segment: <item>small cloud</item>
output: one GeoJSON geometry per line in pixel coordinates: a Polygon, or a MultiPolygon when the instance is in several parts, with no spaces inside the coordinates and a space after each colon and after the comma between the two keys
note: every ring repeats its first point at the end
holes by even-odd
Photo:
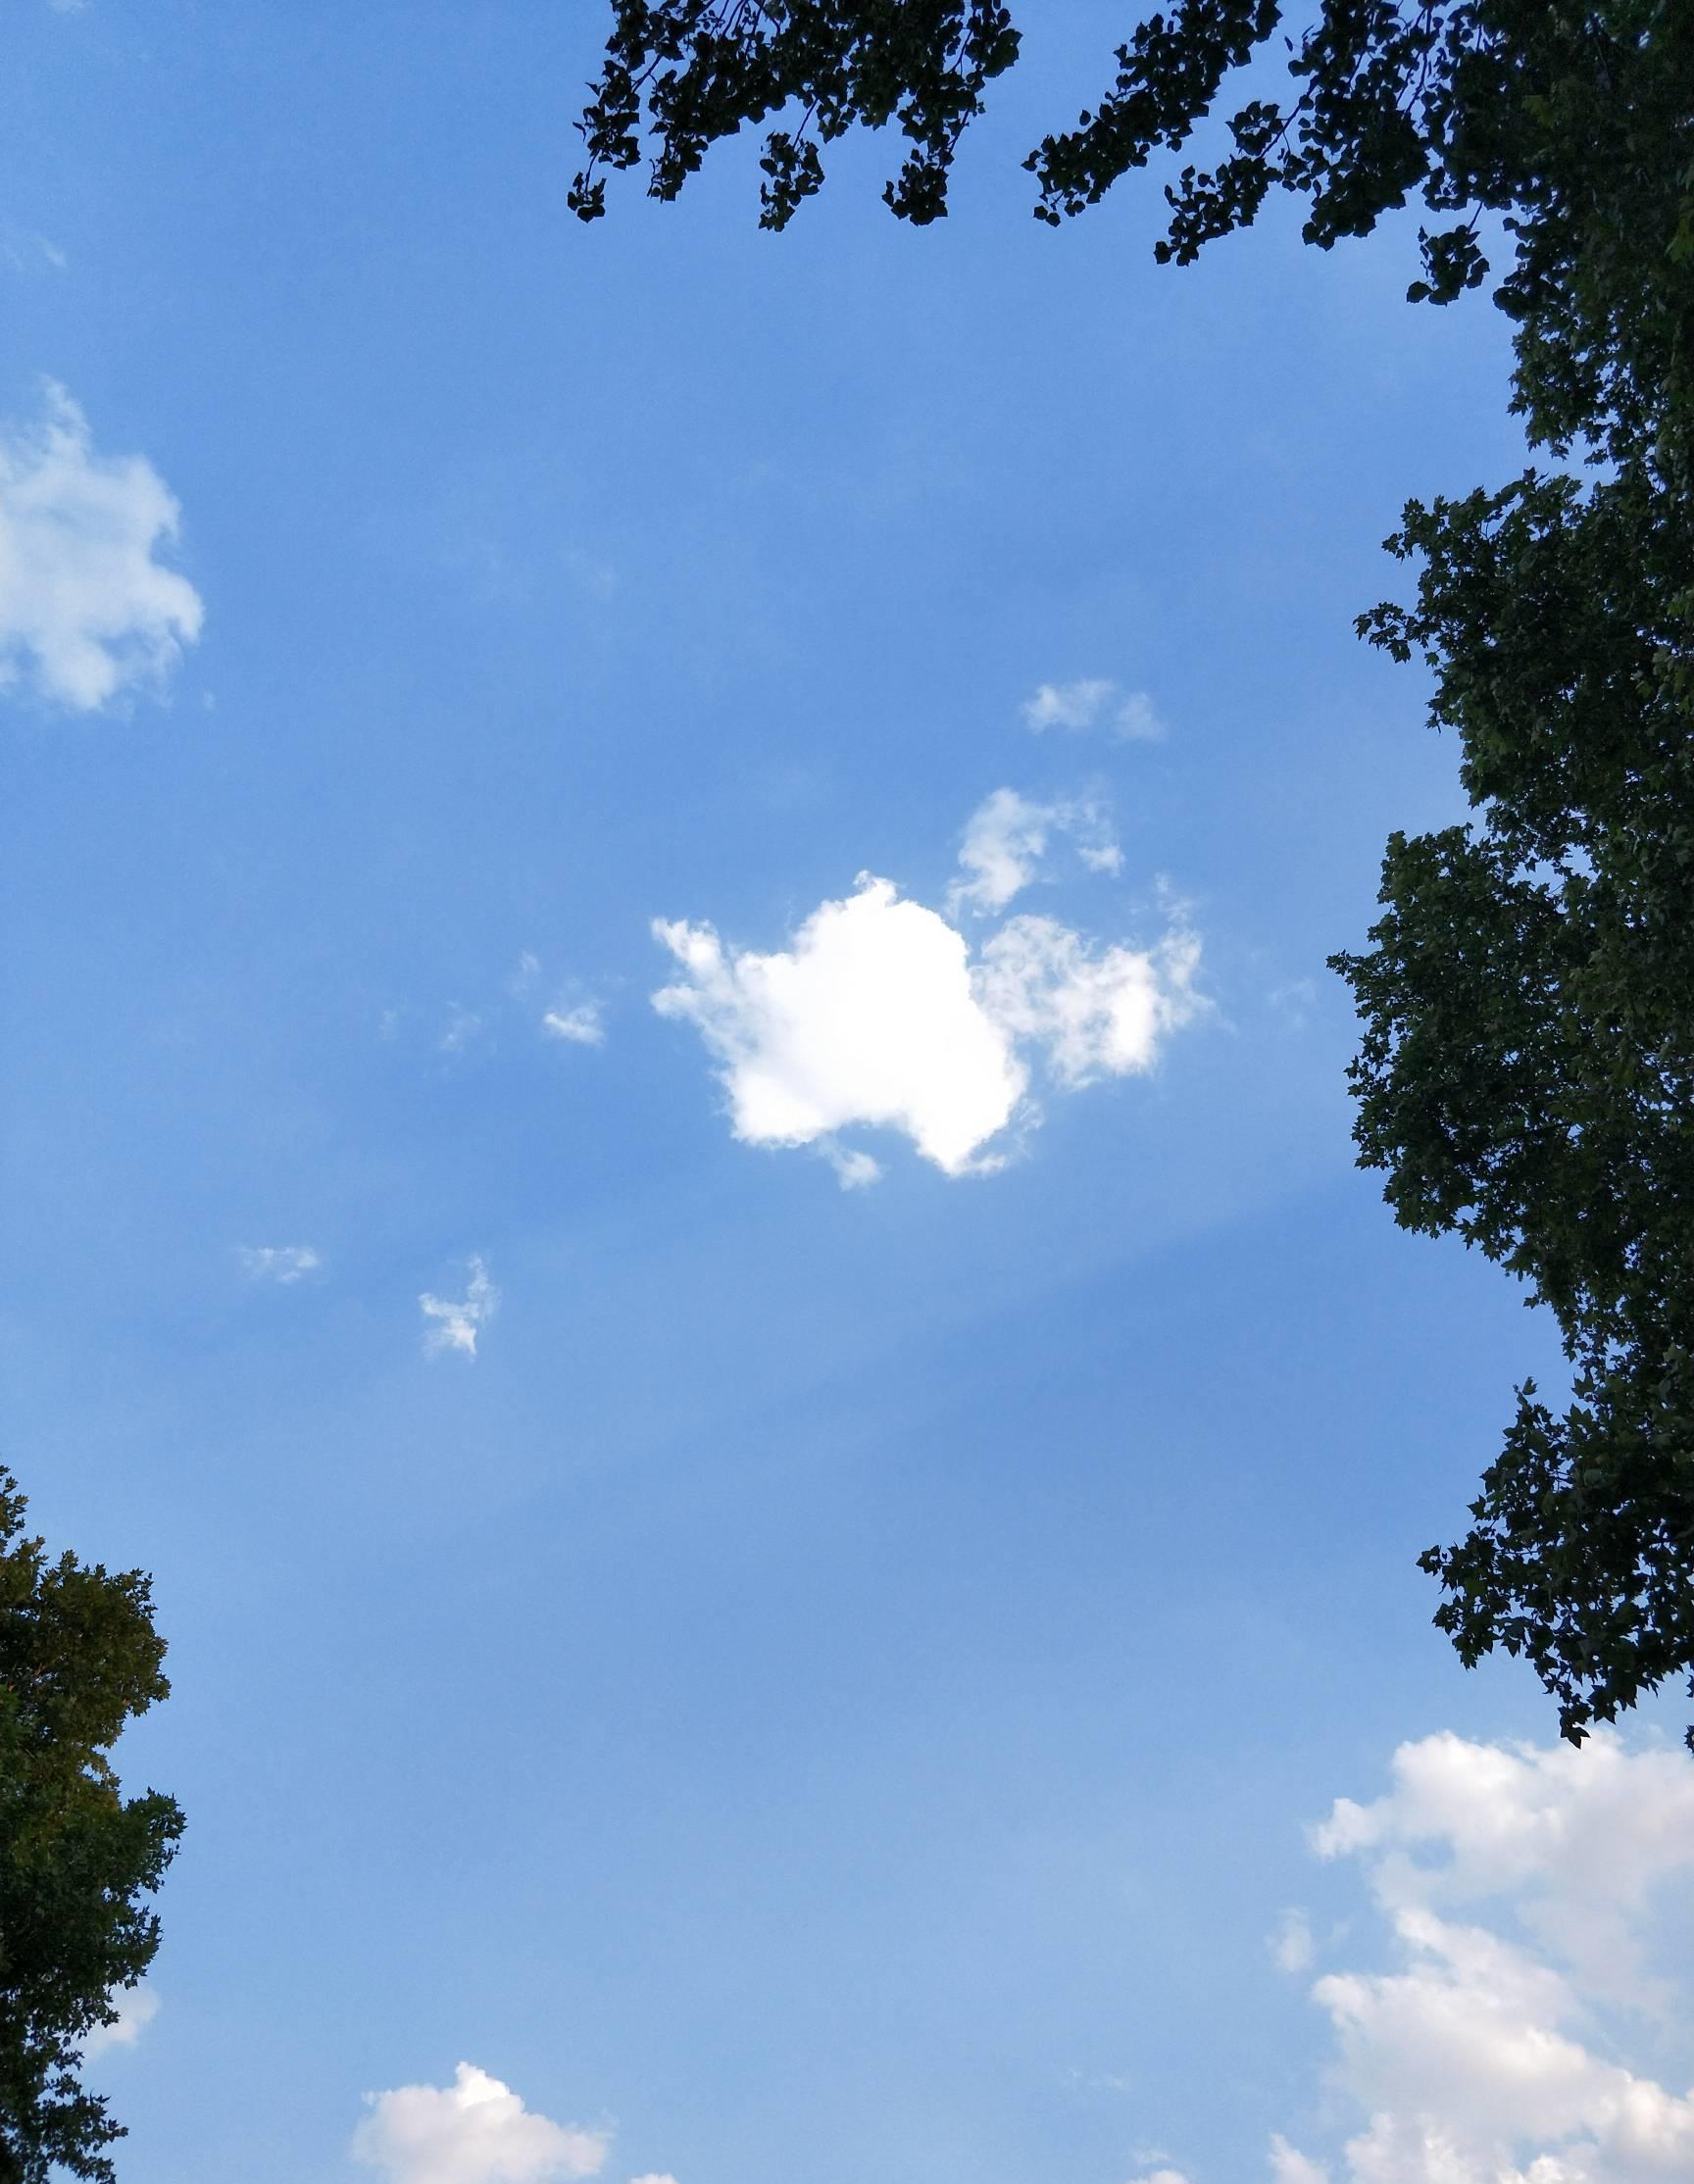
{"type": "Polygon", "coordinates": [[[382,2172],[391,2184],[543,2184],[595,2176],[604,2164],[610,2146],[610,2133],[557,2123],[526,2108],[516,2092],[484,2071],[462,2060],[451,2087],[408,2086],[366,2096],[372,2112],[357,2126],[350,2149],[356,2161],[382,2172]]]}
{"type": "Polygon", "coordinates": [[[1033,804],[1009,788],[1001,788],[984,800],[967,823],[958,861],[970,877],[955,883],[950,896],[951,907],[990,912],[1003,908],[1033,879],[1057,815],[1054,807],[1033,804]]]}
{"type": "Polygon", "coordinates": [[[150,464],[139,455],[112,459],[95,454],[84,415],[63,388],[49,382],[40,420],[0,434],[0,689],[27,679],[50,701],[79,711],[94,711],[125,689],[160,684],[202,627],[203,604],[188,579],[155,558],[178,534],[179,507],[150,464]]]}
{"type": "Polygon", "coordinates": [[[424,1292],[418,1300],[426,1324],[424,1344],[426,1355],[435,1356],[455,1351],[474,1360],[480,1331],[495,1315],[500,1299],[480,1257],[473,1256],[468,1263],[469,1283],[466,1296],[460,1301],[444,1300],[424,1292]]]}
{"type": "Polygon", "coordinates": [[[1266,1003],[1293,1030],[1301,1030],[1307,1026],[1317,1000],[1317,984],[1310,976],[1301,976],[1278,985],[1267,992],[1266,1003]]]}
{"type": "Polygon", "coordinates": [[[1025,724],[1033,734],[1054,731],[1086,732],[1100,727],[1121,741],[1159,741],[1167,731],[1146,692],[1124,689],[1111,678],[1086,678],[1060,684],[1043,683],[1021,709],[1025,724]]]}
{"type": "Polygon", "coordinates": [[[256,1281],[269,1281],[285,1286],[293,1285],[309,1274],[321,1269],[324,1262],[315,1247],[302,1245],[277,1247],[240,1246],[238,1256],[248,1275],[256,1281]]]}
{"type": "Polygon", "coordinates": [[[1078,839],[1078,856],[1091,870],[1117,873],[1121,868],[1122,858],[1098,805],[1088,800],[1036,803],[1006,787],[992,792],[972,814],[965,828],[958,861],[969,877],[953,883],[948,903],[955,916],[964,907],[984,915],[1003,909],[1038,875],[1051,836],[1059,832],[1078,839]]]}
{"type": "Polygon", "coordinates": [[[1283,1911],[1277,1927],[1269,1940],[1270,1951],[1280,1969],[1291,1974],[1300,1973],[1311,1965],[1316,1951],[1309,1920],[1304,1911],[1293,1907],[1283,1911]]]}
{"type": "Polygon", "coordinates": [[[83,2043],[82,2054],[86,2061],[115,2048],[126,2048],[134,2045],[142,2031],[155,2019],[160,2008],[160,1998],[149,1986],[139,1986],[117,1999],[117,2016],[112,2023],[95,2026],[83,2043]]]}
{"type": "Polygon", "coordinates": [[[833,1167],[843,1190],[865,1187],[879,1180],[883,1172],[881,1166],[873,1157],[863,1151],[844,1148],[832,1139],[826,1138],[820,1141],[820,1149],[833,1167]]]}
{"type": "Polygon", "coordinates": [[[44,265],[58,272],[66,269],[68,261],[66,252],[44,234],[14,228],[10,223],[0,223],[0,263],[9,271],[23,274],[37,273],[44,265]]]}
{"type": "Polygon", "coordinates": [[[440,1051],[452,1053],[461,1052],[482,1033],[485,1019],[480,1012],[455,1007],[447,1027],[439,1042],[440,1051]]]}
{"type": "Polygon", "coordinates": [[[602,1045],[606,1039],[599,1004],[591,1002],[565,1009],[548,1010],[541,1019],[543,1028],[551,1035],[571,1043],[592,1046],[602,1045]]]}
{"type": "Polygon", "coordinates": [[[668,2172],[651,2172],[645,2175],[631,2179],[629,2184],[677,2184],[677,2180],[668,2172]]]}

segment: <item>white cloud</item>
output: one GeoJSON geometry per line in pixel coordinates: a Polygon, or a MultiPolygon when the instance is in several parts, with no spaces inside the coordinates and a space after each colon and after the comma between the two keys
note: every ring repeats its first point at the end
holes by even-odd
{"type": "MultiPolygon", "coordinates": [[[[964,932],[938,912],[899,896],[893,882],[863,873],[853,896],[822,903],[803,921],[786,949],[768,954],[728,947],[710,924],[658,920],[652,928],[682,973],[652,997],[660,1014],[694,1023],[719,1063],[734,1135],[750,1144],[816,1147],[829,1159],[846,1188],[874,1181],[881,1170],[870,1154],[841,1147],[835,1134],[856,1125],[896,1129],[949,1175],[982,1172],[1005,1163],[1004,1132],[1039,1118],[1031,1091],[1037,1069],[1059,1091],[1153,1067],[1168,1036],[1204,1007],[1194,989],[1201,944],[1176,911],[1153,947],[1100,946],[1047,917],[1014,917],[973,950],[964,932]]],[[[963,892],[1002,904],[1016,889],[1013,868],[1035,856],[1059,807],[1033,807],[1002,790],[978,811],[963,860],[977,876],[963,892]]]]}
{"type": "Polygon", "coordinates": [[[1270,2146],[1271,2169],[1273,2184],[1330,2184],[1327,2169],[1299,2152],[1278,2135],[1273,2135],[1270,2146]]]}
{"type": "Polygon", "coordinates": [[[485,1018],[481,1012],[455,1006],[446,1029],[439,1042],[440,1051],[451,1053],[462,1052],[483,1033],[485,1026],[485,1018]]]}
{"type": "Polygon", "coordinates": [[[590,1002],[573,1007],[546,1011],[541,1020],[544,1029],[553,1036],[571,1043],[597,1046],[604,1043],[605,1033],[598,1003],[590,1002]]]}
{"type": "Polygon", "coordinates": [[[1297,1908],[1284,1911],[1275,1931],[1270,1938],[1269,1947],[1279,1968],[1291,1974],[1302,1972],[1311,1965],[1316,1951],[1308,1915],[1297,1908]]]}
{"type": "Polygon", "coordinates": [[[677,2184],[677,2180],[668,2173],[651,2173],[630,2180],[630,2184],[677,2184]]]}
{"type": "Polygon", "coordinates": [[[286,1286],[295,1284],[308,1274],[321,1269],[323,1263],[320,1253],[312,1246],[245,1246],[239,1248],[239,1258],[249,1276],[255,1280],[266,1280],[286,1286]]]}
{"type": "Polygon", "coordinates": [[[1048,917],[1022,916],[1009,920],[983,947],[976,976],[976,991],[984,1012],[1013,1039],[1042,1046],[1054,1075],[1068,1088],[1078,1088],[1105,1074],[1126,1074],[1151,1068],[1165,1035],[1193,1019],[1202,1004],[1192,988],[1200,958],[1200,941],[1190,929],[1175,923],[1151,951],[1119,945],[1101,949],[1048,917]]]}
{"type": "MultiPolygon", "coordinates": [[[[1392,1969],[1326,1972],[1311,1990],[1338,2036],[1338,2083],[1370,2119],[1340,2155],[1344,2184],[1668,2184],[1694,2175],[1694,2090],[1681,2095],[1619,2060],[1620,2044],[1645,2011],[1669,2017],[1672,1988],[1647,1975],[1646,1961],[1672,1883],[1686,1914],[1694,1894],[1694,1763],[1666,1752],[1630,1753],[1617,1738],[1599,1734],[1581,1749],[1500,1748],[1441,1735],[1400,1748],[1391,1793],[1367,1807],[1342,1798],[1314,1839],[1321,1856],[1361,1858],[1392,1936],[1392,1969]]],[[[1277,2184],[1326,2184],[1328,2170],[1279,2140],[1271,2151],[1277,2184]]]]}
{"type": "Polygon", "coordinates": [[[1086,678],[1060,684],[1043,683],[1021,709],[1025,724],[1035,734],[1054,730],[1084,732],[1101,726],[1121,740],[1160,741],[1167,731],[1146,692],[1126,690],[1111,678],[1086,678]]]}
{"type": "Polygon", "coordinates": [[[884,1171],[880,1164],[871,1155],[862,1150],[844,1148],[832,1138],[826,1137],[819,1141],[819,1150],[832,1166],[843,1189],[861,1188],[880,1180],[884,1171]]]}
{"type": "Polygon", "coordinates": [[[1480,1746],[1447,1732],[1402,1746],[1395,1756],[1393,1792],[1368,1807],[1341,1798],[1313,1840],[1322,1857],[1370,1855],[1373,1892],[1388,1911],[1451,1908],[1496,1895],[1509,1896],[1530,1930],[1573,1964],[1587,1987],[1615,2001],[1652,2007],[1663,1991],[1642,1964],[1646,1908],[1668,1880],[1694,1870],[1694,1767],[1679,1752],[1631,1752],[1613,1736],[1597,1736],[1578,1749],[1563,1742],[1551,1748],[1480,1746]],[[1419,1850],[1442,1854],[1419,1861],[1419,1850]]]}
{"type": "Polygon", "coordinates": [[[986,1016],[973,992],[966,939],[940,916],[917,903],[899,900],[892,882],[864,875],[855,895],[820,905],[799,928],[790,950],[770,955],[726,949],[712,926],[659,921],[653,930],[680,966],[682,978],[652,997],[660,1014],[693,1022],[722,1064],[734,1133],[747,1143],[794,1146],[812,1144],[852,1123],[898,1128],[948,1174],[963,1174],[978,1165],[979,1149],[1006,1126],[1026,1090],[1027,1073],[1003,1030],[986,1016]]]}
{"type": "Polygon", "coordinates": [[[457,1351],[474,1360],[480,1331],[493,1317],[499,1305],[499,1295],[479,1256],[468,1261],[469,1283],[466,1296],[460,1301],[444,1300],[424,1292],[418,1301],[426,1323],[424,1348],[428,1356],[457,1351]]]}
{"type": "Polygon", "coordinates": [[[992,792],[972,814],[964,832],[959,863],[969,876],[953,883],[948,906],[955,916],[962,908],[987,914],[1000,911],[1036,878],[1051,836],[1061,832],[1080,837],[1078,856],[1091,870],[1115,873],[1121,869],[1121,852],[1110,836],[1101,810],[1091,802],[1057,801],[1043,804],[1030,801],[1008,787],[992,792]]]}
{"type": "Polygon", "coordinates": [[[460,2061],[452,2087],[409,2086],[367,2096],[372,2111],[356,2129],[351,2148],[356,2160],[383,2172],[392,2184],[553,2184],[553,2180],[595,2176],[606,2161],[610,2134],[558,2123],[525,2109],[517,2093],[479,2068],[460,2061]]]}
{"type": "Polygon", "coordinates": [[[118,2015],[112,2023],[95,2027],[84,2040],[82,2052],[84,2060],[91,2060],[114,2048],[133,2046],[141,2033],[157,2014],[160,2007],[159,1996],[145,1985],[113,1998],[117,2001],[118,2015]]]}
{"type": "Polygon", "coordinates": [[[202,627],[203,604],[186,578],[154,558],[177,534],[179,507],[145,458],[96,456],[83,413],[62,388],[49,384],[41,420],[0,437],[0,687],[13,686],[26,675],[48,699],[83,712],[99,707],[125,688],[159,683],[202,627]]]}

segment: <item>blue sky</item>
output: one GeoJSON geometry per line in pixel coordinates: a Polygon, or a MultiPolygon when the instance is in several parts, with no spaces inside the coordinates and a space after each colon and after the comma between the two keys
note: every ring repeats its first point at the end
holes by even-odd
{"type": "Polygon", "coordinates": [[[582,2175],[699,2184],[1491,2184],[1683,2176],[1694,2158],[1694,2041],[1670,1973],[1690,1918],[1690,1780],[1675,1704],[1574,1757],[1526,1670],[1460,1670],[1414,1558],[1455,1532],[1525,1371],[1558,1380],[1556,1346],[1495,1271],[1396,1230],[1348,1144],[1349,1007],[1322,959],[1365,931],[1383,836],[1458,816],[1454,753],[1422,725],[1423,686],[1354,641],[1351,617],[1408,580],[1378,548],[1403,500],[1510,473],[1504,337],[1486,308],[1408,310],[1409,236],[1319,256],[1283,210],[1187,272],[1155,269],[1156,181],[1054,234],[1029,220],[1021,152],[1098,89],[1120,19],[1095,5],[1053,12],[965,149],[949,221],[918,233],[877,203],[890,146],[856,142],[785,236],[759,234],[751,152],[722,155],[673,209],[624,188],[592,231],[564,212],[598,7],[17,0],[0,27],[0,469],[6,1182],[5,1446],[51,1539],[154,1574],[175,1693],[124,1748],[190,1815],[145,2003],[89,2064],[128,2124],[125,2184],[530,2184],[582,2175]]]}

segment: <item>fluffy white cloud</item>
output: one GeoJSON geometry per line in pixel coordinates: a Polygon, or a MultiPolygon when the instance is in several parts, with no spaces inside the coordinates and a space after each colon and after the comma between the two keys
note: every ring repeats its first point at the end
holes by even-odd
{"type": "Polygon", "coordinates": [[[796,1146],[814,1143],[852,1123],[902,1129],[924,1156],[953,1175],[977,1166],[979,1149],[1007,1125],[1024,1093],[1028,1077],[1006,1033],[984,1013],[973,990],[966,938],[935,912],[898,897],[891,882],[865,875],[856,895],[822,904],[802,924],[789,950],[771,954],[728,950],[711,926],[658,921],[654,934],[673,954],[684,975],[653,996],[660,1014],[692,1021],[721,1062],[735,1134],[748,1143],[796,1146]]]}
{"type": "Polygon", "coordinates": [[[82,2051],[84,2060],[92,2060],[114,2048],[133,2046],[141,2033],[157,2014],[160,2007],[159,1997],[146,1985],[116,1996],[118,2014],[113,2023],[95,2027],[86,2038],[82,2051]]]}
{"type": "MultiPolygon", "coordinates": [[[[1646,1955],[1668,1887],[1677,1888],[1685,1915],[1694,1892],[1694,1762],[1667,1752],[1631,1753],[1613,1736],[1597,1736],[1581,1749],[1493,1748],[1444,1734],[1400,1749],[1391,1794],[1366,1807],[1342,1798],[1314,1839],[1321,1856],[1361,1858],[1392,1935],[1392,1969],[1325,1972],[1311,1989],[1338,2035],[1339,2082],[1370,2119],[1340,2155],[1345,2184],[1667,2184],[1694,2175],[1694,2090],[1681,2095],[1619,2060],[1619,2041],[1643,2011],[1669,2013],[1673,1990],[1647,1975],[1646,1955]]],[[[1329,2170],[1279,2140],[1272,2149],[1276,2184],[1327,2184],[1329,2170]]]]}
{"type": "Polygon", "coordinates": [[[1641,1961],[1648,1905],[1664,1883],[1694,1868],[1694,1767],[1681,1753],[1631,1752],[1614,1736],[1595,1737],[1579,1749],[1563,1742],[1551,1748],[1478,1746],[1448,1732],[1403,1746],[1395,1755],[1391,1794],[1366,1807],[1341,1798],[1314,1839],[1321,1856],[1369,1856],[1374,1892],[1389,1911],[1456,1907],[1496,1895],[1512,1897],[1518,1914],[1536,1936],[1573,1965],[1585,1988],[1614,2001],[1652,2007],[1663,1992],[1641,1961]]]}
{"type": "Polygon", "coordinates": [[[1126,690],[1111,678],[1086,678],[1060,684],[1043,683],[1021,709],[1025,724],[1034,734],[1055,730],[1082,732],[1102,726],[1121,740],[1160,740],[1166,731],[1146,692],[1126,690]]]}
{"type": "Polygon", "coordinates": [[[245,1269],[253,1280],[267,1280],[285,1286],[295,1284],[308,1274],[321,1269],[323,1262],[319,1253],[313,1246],[240,1246],[239,1257],[245,1269]]]}
{"type": "Polygon", "coordinates": [[[496,1313],[500,1295],[490,1278],[481,1258],[473,1256],[468,1263],[469,1281],[466,1296],[461,1300],[444,1300],[424,1292],[418,1300],[425,1321],[424,1348],[428,1356],[456,1352],[475,1358],[479,1333],[496,1313]]]}
{"type": "Polygon", "coordinates": [[[460,2062],[452,2087],[406,2086],[367,2097],[372,2110],[355,2131],[351,2149],[358,2161],[383,2172],[392,2184],[542,2184],[596,2175],[606,2161],[609,2134],[555,2122],[524,2108],[522,2099],[503,2083],[468,2062],[460,2062]]]}
{"type": "Polygon", "coordinates": [[[1270,2149],[1272,2184],[1329,2184],[1328,2173],[1326,2169],[1293,2148],[1279,2136],[1272,2136],[1270,2149]]]}
{"type": "Polygon", "coordinates": [[[125,687],[158,682],[201,629],[203,605],[187,578],[158,562],[156,552],[177,534],[179,507],[144,457],[99,457],[80,410],[62,388],[49,385],[40,421],[0,437],[0,687],[28,677],[47,698],[77,710],[96,709],[125,687]]]}
{"type": "MultiPolygon", "coordinates": [[[[1049,918],[1011,918],[973,954],[965,934],[939,913],[899,896],[892,882],[863,873],[856,894],[818,906],[783,950],[769,954],[728,948],[710,924],[657,920],[654,934],[674,958],[682,976],[652,996],[659,1013],[694,1023],[720,1064],[734,1133],[748,1144],[816,1147],[833,1162],[844,1187],[872,1182],[881,1170],[871,1155],[839,1146],[835,1133],[857,1125],[897,1129],[947,1174],[980,1172],[1004,1163],[994,1143],[1015,1123],[1038,1118],[1030,1092],[1036,1067],[1060,1090],[1153,1067],[1166,1035],[1197,1014],[1198,940],[1177,920],[1153,948],[1098,947],[1049,918]]],[[[1004,901],[1016,888],[984,848],[973,861],[970,835],[963,861],[985,885],[985,899],[1004,901]]],[[[1014,859],[1039,852],[1017,815],[994,836],[1014,859]]],[[[983,808],[1005,816],[1021,801],[1002,791],[983,808]]]]}
{"type": "Polygon", "coordinates": [[[548,1010],[541,1018],[543,1027],[550,1035],[571,1043],[595,1046],[604,1044],[605,1034],[598,1004],[591,1002],[572,1007],[548,1010]]]}
{"type": "Polygon", "coordinates": [[[957,881],[949,892],[949,907],[956,916],[963,908],[986,914],[1002,910],[1036,877],[1051,837],[1059,832],[1078,836],[1078,855],[1090,869],[1116,874],[1121,868],[1121,852],[1110,835],[1101,812],[1092,802],[1032,802],[1008,787],[991,793],[973,813],[965,830],[958,860],[967,876],[957,881]]]}

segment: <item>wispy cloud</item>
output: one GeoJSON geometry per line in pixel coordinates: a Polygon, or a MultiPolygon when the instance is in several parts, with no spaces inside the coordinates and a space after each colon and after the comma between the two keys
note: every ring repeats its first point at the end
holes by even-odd
{"type": "MultiPolygon", "coordinates": [[[[476,1048],[488,1049],[503,1043],[516,1019],[532,1032],[536,1026],[548,1037],[580,1046],[599,1047],[607,1040],[601,1001],[581,998],[581,979],[547,977],[540,956],[524,949],[499,984],[473,1005],[454,1001],[436,1042],[439,1052],[460,1057],[476,1048]],[[556,998],[549,1003],[543,999],[549,988],[556,998]]],[[[398,1026],[398,1012],[390,1012],[384,1029],[398,1026]]]]}
{"type": "Polygon", "coordinates": [[[323,1267],[323,1260],[317,1249],[307,1245],[284,1246],[242,1246],[237,1255],[251,1279],[290,1286],[323,1267]]]}
{"type": "Polygon", "coordinates": [[[573,1006],[547,1010],[541,1019],[543,1029],[552,1036],[570,1043],[597,1046],[605,1042],[605,1031],[599,1005],[593,1001],[573,1006]]]}
{"type": "Polygon", "coordinates": [[[447,1053],[462,1053],[482,1034],[485,1027],[485,1019],[481,1012],[455,1005],[450,1014],[446,1027],[438,1042],[440,1051],[447,1053]]]}
{"type": "Polygon", "coordinates": [[[1011,1039],[1042,1053],[1051,1073],[1065,1089],[1077,1089],[1103,1076],[1135,1073],[1151,1068],[1168,1034],[1193,1020],[1201,1006],[1194,984],[1202,953],[1198,936],[1181,921],[1174,922],[1152,947],[1101,946],[1047,917],[1028,915],[1010,919],[982,948],[974,978],[979,1005],[1011,1039]]]}
{"type": "Polygon", "coordinates": [[[547,2184],[598,2175],[611,2145],[609,2132],[557,2123],[525,2107],[519,2094],[483,2070],[462,2060],[451,2086],[411,2085],[366,2096],[371,2111],[355,2130],[351,2150],[356,2160],[382,2173],[393,2184],[547,2184]]]}
{"type": "Polygon", "coordinates": [[[955,915],[964,908],[984,915],[1002,910],[1038,877],[1052,837],[1060,833],[1075,838],[1079,858],[1090,870],[1115,874],[1121,869],[1122,858],[1100,805],[1090,800],[1033,801],[1008,787],[993,791],[973,812],[964,830],[959,860],[964,875],[950,889],[949,906],[955,915]]]}
{"type": "Polygon", "coordinates": [[[203,604],[189,581],[155,557],[178,532],[179,507],[147,460],[137,455],[111,459],[95,454],[86,419],[63,388],[49,384],[39,420],[0,434],[0,688],[26,682],[53,703],[83,711],[97,709],[127,688],[159,684],[202,627],[203,604]]]}
{"type": "Polygon", "coordinates": [[[1021,709],[1025,724],[1034,734],[1054,731],[1084,732],[1099,729],[1121,741],[1157,741],[1167,734],[1148,693],[1126,689],[1111,678],[1086,678],[1063,683],[1042,683],[1021,709]]]}
{"type": "MultiPolygon", "coordinates": [[[[837,1133],[862,1125],[895,1130],[951,1176],[985,1171],[1005,1163],[1005,1132],[1038,1119],[1035,1083],[1070,1092],[1101,1077],[1151,1069],[1169,1035],[1203,1010],[1196,986],[1201,945],[1179,911],[1167,909],[1167,929],[1148,946],[1098,943],[1045,916],[1013,917],[975,946],[947,916],[901,896],[892,881],[863,873],[853,895],[820,904],[783,948],[770,954],[727,946],[711,924],[657,920],[653,930],[681,974],[652,997],[660,1014],[695,1024],[718,1064],[735,1136],[752,1145],[817,1147],[848,1188],[874,1181],[881,1170],[871,1154],[841,1144],[837,1133]]],[[[1029,878],[1057,807],[1033,807],[1005,790],[987,801],[967,832],[968,897],[1003,904],[1029,878]]]]}
{"type": "Polygon", "coordinates": [[[425,1322],[424,1351],[430,1357],[454,1352],[475,1359],[479,1334],[496,1314],[500,1298],[480,1257],[473,1256],[466,1265],[469,1278],[466,1295],[460,1300],[446,1300],[424,1292],[418,1300],[425,1322]]]}
{"type": "Polygon", "coordinates": [[[1274,1933],[1270,1937],[1269,1946],[1278,1967],[1292,1975],[1307,1969],[1314,1960],[1315,1946],[1308,1915],[1300,1909],[1289,1909],[1283,1912],[1274,1933]]]}

